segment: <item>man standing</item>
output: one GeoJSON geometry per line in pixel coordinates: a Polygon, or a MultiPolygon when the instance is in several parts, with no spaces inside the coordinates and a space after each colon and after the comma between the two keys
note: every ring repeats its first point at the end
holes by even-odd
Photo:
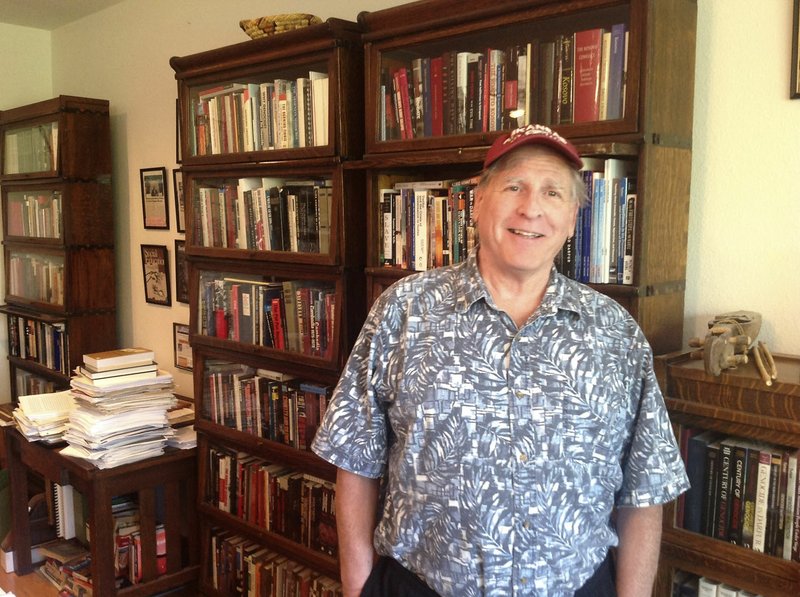
{"type": "Polygon", "coordinates": [[[473,212],[480,242],[464,263],[409,276],[397,282],[376,301],[359,336],[312,449],[339,468],[336,495],[342,580],[346,596],[613,595],[650,595],[657,565],[661,525],[661,505],[686,490],[688,483],[652,367],[652,351],[634,319],[613,300],[557,273],[552,262],[574,230],[579,207],[587,199],[579,171],[583,163],[574,147],[546,126],[528,125],[497,139],[487,154],[473,212]],[[608,549],[618,546],[613,564],[608,549]]]}

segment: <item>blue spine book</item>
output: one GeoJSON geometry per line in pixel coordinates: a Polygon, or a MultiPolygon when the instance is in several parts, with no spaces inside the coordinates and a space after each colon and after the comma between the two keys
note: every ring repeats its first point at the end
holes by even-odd
{"type": "Polygon", "coordinates": [[[618,119],[623,116],[623,104],[624,98],[623,94],[624,70],[626,49],[625,40],[625,24],[614,24],[611,30],[611,41],[609,65],[609,76],[607,110],[607,117],[609,120],[618,119]]]}

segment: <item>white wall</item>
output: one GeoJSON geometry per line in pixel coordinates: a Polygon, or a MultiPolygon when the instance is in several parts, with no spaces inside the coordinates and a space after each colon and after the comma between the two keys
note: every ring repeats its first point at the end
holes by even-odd
{"type": "Polygon", "coordinates": [[[695,92],[693,155],[684,338],[705,334],[706,323],[714,314],[741,309],[761,311],[764,319],[761,336],[774,352],[800,354],[800,234],[800,100],[789,100],[792,0],[725,0],[699,0],[698,5],[697,62],[695,92]]]}
{"type": "MultiPolygon", "coordinates": [[[[761,310],[766,322],[761,335],[776,352],[800,353],[800,317],[794,312],[800,290],[800,245],[796,231],[800,218],[797,184],[800,177],[800,100],[788,101],[791,1],[699,0],[693,167],[684,337],[705,333],[706,321],[716,313],[738,309],[761,310]]],[[[282,0],[266,3],[253,0],[128,0],[99,13],[52,32],[52,85],[46,60],[7,75],[0,64],[0,80],[31,88],[11,98],[0,88],[0,107],[9,107],[62,93],[107,98],[111,103],[117,233],[117,253],[120,344],[152,346],[160,363],[175,374],[179,393],[191,393],[190,375],[173,369],[172,322],[188,322],[188,306],[176,302],[170,309],[144,303],[139,244],[165,244],[172,254],[176,231],[174,220],[171,231],[143,230],[138,169],[153,166],[175,167],[174,103],[177,89],[168,58],[247,40],[238,26],[239,19],[299,10],[296,3],[282,0]]],[[[301,9],[324,17],[355,19],[360,10],[374,10],[403,3],[390,0],[357,0],[349,4],[307,0],[301,9]]],[[[12,27],[13,35],[35,35],[45,41],[48,34],[12,27]]],[[[0,49],[6,54],[6,30],[0,27],[0,49]]],[[[175,216],[170,178],[171,220],[175,216]]]]}

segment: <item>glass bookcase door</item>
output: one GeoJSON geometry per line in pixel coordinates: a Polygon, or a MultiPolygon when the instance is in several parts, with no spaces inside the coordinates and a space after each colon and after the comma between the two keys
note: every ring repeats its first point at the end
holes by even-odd
{"type": "Polygon", "coordinates": [[[340,320],[338,298],[340,290],[336,281],[315,279],[293,279],[289,276],[202,270],[198,274],[197,299],[198,308],[194,332],[207,343],[215,344],[221,341],[254,347],[278,358],[308,357],[312,362],[331,363],[338,358],[338,332],[336,322],[340,320]]]}
{"type": "Polygon", "coordinates": [[[35,124],[27,124],[19,126],[8,126],[3,132],[3,176],[39,173],[50,173],[58,171],[58,138],[59,128],[57,119],[35,124]]]}
{"type": "Polygon", "coordinates": [[[189,84],[186,98],[188,121],[187,140],[189,157],[208,156],[324,146],[329,145],[329,79],[327,62],[316,62],[309,65],[297,66],[258,75],[248,75],[205,83],[189,84]]]}
{"type": "Polygon", "coordinates": [[[48,305],[63,309],[65,301],[65,260],[63,254],[40,252],[30,250],[10,249],[6,251],[7,259],[6,267],[7,287],[7,302],[13,302],[34,303],[48,305]]]}
{"type": "Polygon", "coordinates": [[[62,215],[63,199],[61,191],[50,188],[33,188],[24,190],[10,190],[4,194],[4,208],[5,238],[13,237],[37,240],[61,240],[63,233],[63,219],[62,215]]]}
{"type": "Polygon", "coordinates": [[[317,178],[293,178],[269,176],[217,177],[193,176],[186,182],[190,200],[190,220],[193,224],[189,233],[190,247],[230,249],[271,252],[275,258],[280,255],[293,260],[303,256],[313,259],[320,256],[329,257],[333,251],[331,233],[334,216],[334,181],[325,175],[317,178]]]}
{"type": "Polygon", "coordinates": [[[593,133],[629,130],[636,125],[636,104],[626,98],[626,71],[630,45],[637,43],[641,32],[630,31],[636,3],[582,10],[572,15],[556,3],[544,6],[521,10],[515,15],[505,14],[416,35],[413,39],[396,36],[375,40],[369,49],[374,70],[368,74],[374,118],[367,122],[370,151],[391,151],[397,148],[393,141],[438,140],[422,146],[452,146],[446,138],[469,134],[485,145],[487,134],[533,123],[576,128],[569,136],[573,137],[584,129],[593,133]]]}

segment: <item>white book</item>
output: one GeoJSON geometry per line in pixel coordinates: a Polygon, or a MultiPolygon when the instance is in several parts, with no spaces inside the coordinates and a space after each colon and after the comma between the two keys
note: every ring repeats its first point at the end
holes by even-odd
{"type": "Polygon", "coordinates": [[[328,145],[328,136],[329,122],[328,118],[329,102],[329,79],[327,74],[318,72],[310,71],[309,76],[312,88],[312,104],[313,108],[312,121],[312,125],[314,133],[314,145],[328,145]]]}
{"type": "Polygon", "coordinates": [[[698,584],[698,597],[717,597],[718,593],[719,581],[716,581],[707,577],[700,577],[698,584]]]}

